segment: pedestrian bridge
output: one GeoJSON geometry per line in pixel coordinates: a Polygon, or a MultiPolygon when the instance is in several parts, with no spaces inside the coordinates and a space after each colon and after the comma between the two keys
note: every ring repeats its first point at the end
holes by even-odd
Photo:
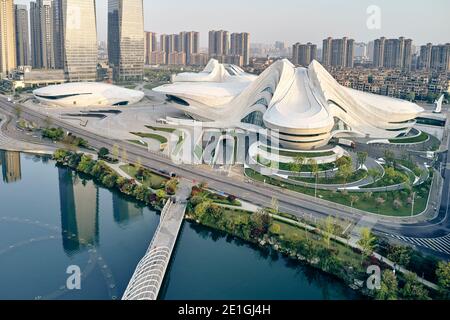
{"type": "Polygon", "coordinates": [[[162,210],[159,225],[145,255],[139,263],[132,277],[121,300],[156,300],[163,282],[165,274],[171,258],[184,217],[186,207],[186,203],[173,203],[170,199],[162,210]]]}

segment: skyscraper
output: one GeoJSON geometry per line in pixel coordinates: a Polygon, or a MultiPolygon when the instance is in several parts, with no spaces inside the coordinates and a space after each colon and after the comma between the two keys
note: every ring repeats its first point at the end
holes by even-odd
{"type": "Polygon", "coordinates": [[[15,17],[16,39],[16,55],[17,65],[22,66],[30,64],[29,57],[29,52],[30,48],[29,43],[29,33],[28,28],[29,30],[28,15],[28,10],[26,5],[15,5],[15,17]]]}
{"type": "Polygon", "coordinates": [[[243,65],[249,65],[250,57],[250,34],[248,33],[232,33],[231,36],[230,51],[231,55],[239,55],[243,57],[243,65]]]}
{"type": "Polygon", "coordinates": [[[322,58],[322,62],[324,66],[341,67],[353,67],[354,59],[354,40],[346,37],[339,39],[334,39],[329,37],[323,41],[322,58]]]}
{"type": "Polygon", "coordinates": [[[55,68],[54,40],[53,37],[54,28],[53,17],[53,0],[36,0],[39,4],[40,10],[41,27],[42,59],[43,68],[51,69],[55,68]]]}
{"type": "Polygon", "coordinates": [[[113,68],[114,76],[114,81],[128,81],[141,80],[143,76],[144,58],[144,29],[143,0],[109,0],[108,7],[108,49],[109,61],[113,68]]]}
{"type": "Polygon", "coordinates": [[[64,65],[64,70],[66,79],[71,82],[82,81],[95,81],[97,77],[97,64],[98,60],[97,37],[95,0],[54,0],[59,2],[58,6],[61,10],[58,19],[60,21],[61,39],[62,60],[64,65]]]}
{"type": "Polygon", "coordinates": [[[0,0],[0,77],[5,76],[15,69],[17,65],[16,60],[16,47],[14,7],[13,0],[0,0]]]}
{"type": "Polygon", "coordinates": [[[292,53],[293,52],[292,62],[297,65],[306,66],[308,66],[313,60],[317,59],[317,46],[314,44],[310,43],[304,44],[297,43],[293,45],[292,53]]]}

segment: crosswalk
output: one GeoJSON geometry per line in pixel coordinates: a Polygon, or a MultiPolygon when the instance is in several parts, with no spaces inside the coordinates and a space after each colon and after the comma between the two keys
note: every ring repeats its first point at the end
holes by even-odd
{"type": "Polygon", "coordinates": [[[450,255],[450,234],[442,237],[436,238],[421,238],[407,237],[395,235],[391,235],[392,237],[411,244],[433,250],[445,254],[450,255]]]}

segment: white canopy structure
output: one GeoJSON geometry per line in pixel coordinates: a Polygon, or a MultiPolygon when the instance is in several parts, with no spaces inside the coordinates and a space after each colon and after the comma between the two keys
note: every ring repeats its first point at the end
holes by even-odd
{"type": "Polygon", "coordinates": [[[33,93],[36,98],[42,103],[47,105],[59,107],[100,107],[104,106],[108,107],[113,106],[124,106],[133,104],[138,102],[144,98],[144,93],[140,91],[128,89],[110,84],[93,82],[75,82],[73,83],[67,83],[59,85],[54,85],[34,90],[33,93]]]}
{"type": "Polygon", "coordinates": [[[381,139],[390,139],[409,132],[416,123],[415,119],[423,110],[418,105],[402,100],[366,93],[341,86],[317,61],[313,61],[308,68],[297,68],[287,60],[279,60],[257,77],[245,73],[238,67],[220,64],[212,59],[205,70],[197,74],[187,73],[176,76],[172,84],[160,86],[155,91],[165,94],[178,108],[197,120],[215,122],[221,128],[239,127],[246,128],[250,125],[278,130],[280,142],[284,147],[294,149],[312,149],[326,145],[334,137],[363,137],[381,139]]]}

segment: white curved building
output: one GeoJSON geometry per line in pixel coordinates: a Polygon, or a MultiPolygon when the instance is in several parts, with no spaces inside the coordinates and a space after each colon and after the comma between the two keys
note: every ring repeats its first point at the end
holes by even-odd
{"type": "Polygon", "coordinates": [[[128,89],[104,83],[92,82],[76,82],[74,83],[67,83],[59,85],[54,85],[34,90],[33,93],[36,98],[42,103],[47,105],[59,107],[99,107],[124,106],[136,103],[143,99],[144,93],[140,91],[128,89]]]}
{"type": "Polygon", "coordinates": [[[352,137],[383,139],[394,138],[403,134],[407,134],[416,123],[415,119],[424,110],[415,104],[405,101],[358,91],[342,86],[316,61],[312,62],[308,68],[297,68],[287,60],[277,61],[258,77],[251,76],[242,71],[234,73],[235,66],[222,65],[212,60],[202,73],[196,74],[182,74],[175,77],[173,83],[159,87],[153,90],[165,94],[181,110],[198,120],[215,122],[221,128],[239,127],[243,128],[262,127],[278,130],[280,142],[284,148],[297,149],[314,149],[328,144],[331,138],[352,137]]]}

